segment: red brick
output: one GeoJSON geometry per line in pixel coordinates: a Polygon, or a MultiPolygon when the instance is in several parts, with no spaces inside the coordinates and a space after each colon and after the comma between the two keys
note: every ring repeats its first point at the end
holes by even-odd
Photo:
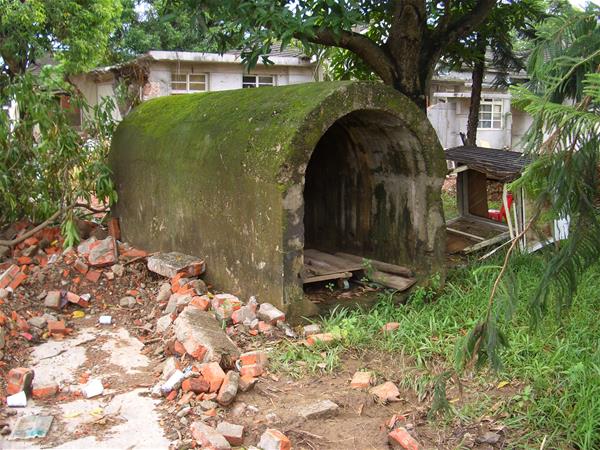
{"type": "Polygon", "coordinates": [[[399,427],[388,434],[388,440],[391,445],[395,447],[399,447],[407,450],[419,450],[422,448],[419,444],[408,432],[405,428],[399,427]]]}
{"type": "Polygon", "coordinates": [[[20,368],[14,368],[10,370],[7,376],[7,386],[6,391],[8,395],[14,395],[24,390],[27,394],[31,393],[32,382],[34,377],[34,372],[32,369],[19,367],[20,368]]]}
{"type": "Polygon", "coordinates": [[[174,401],[178,394],[178,392],[177,390],[173,390],[166,396],[167,401],[174,401]]]}
{"type": "Polygon", "coordinates": [[[84,275],[87,273],[89,268],[88,267],[84,262],[79,259],[78,259],[74,262],[73,267],[74,269],[80,273],[84,275]]]}
{"type": "Polygon", "coordinates": [[[0,288],[4,288],[8,287],[11,282],[12,282],[14,278],[20,271],[18,266],[13,264],[0,275],[0,288]]]}
{"type": "Polygon", "coordinates": [[[201,368],[201,372],[206,381],[208,381],[210,386],[210,392],[217,392],[226,376],[224,372],[218,363],[213,362],[205,365],[201,368]]]}
{"type": "Polygon", "coordinates": [[[291,450],[291,443],[289,439],[282,433],[278,430],[274,429],[267,429],[261,437],[258,447],[271,450],[291,450]]]}
{"type": "Polygon", "coordinates": [[[259,321],[258,324],[258,331],[261,333],[268,333],[272,331],[274,327],[273,325],[263,321],[259,321]]]}
{"type": "Polygon", "coordinates": [[[268,357],[266,353],[261,351],[253,351],[242,354],[240,357],[241,365],[247,365],[258,364],[263,366],[267,364],[268,360],[268,357]]]}
{"type": "Polygon", "coordinates": [[[382,326],[381,331],[384,333],[388,333],[394,331],[398,329],[400,325],[398,322],[390,322],[382,326]]]}
{"type": "Polygon", "coordinates": [[[237,447],[243,445],[243,437],[244,427],[240,425],[234,424],[227,422],[220,422],[217,427],[216,430],[223,435],[228,442],[233,446],[237,447]]]}
{"type": "Polygon", "coordinates": [[[186,352],[184,346],[179,341],[175,341],[174,344],[173,351],[179,355],[181,356],[185,354],[186,352]]]}
{"type": "Polygon", "coordinates": [[[243,392],[245,392],[252,388],[255,384],[256,384],[257,380],[256,378],[250,375],[245,375],[240,377],[239,386],[239,390],[243,392]]]}
{"type": "Polygon", "coordinates": [[[194,277],[198,277],[204,273],[205,271],[206,266],[204,260],[200,260],[196,262],[191,264],[184,269],[183,270],[183,274],[184,272],[187,276],[194,277]]]}
{"type": "Polygon", "coordinates": [[[80,296],[72,292],[67,292],[66,295],[67,302],[68,301],[75,304],[79,304],[80,299],[81,300],[80,296]]]}
{"type": "Polygon", "coordinates": [[[257,377],[263,374],[264,370],[263,365],[253,364],[251,365],[246,365],[241,367],[240,373],[242,377],[246,376],[257,377]]]}
{"type": "Polygon", "coordinates": [[[85,278],[94,283],[97,283],[100,278],[102,274],[102,272],[95,270],[91,269],[93,270],[89,270],[85,276],[85,278]]]}
{"type": "Polygon", "coordinates": [[[369,387],[372,379],[372,373],[367,371],[359,371],[354,374],[351,383],[351,388],[356,389],[361,389],[369,387]]]}
{"type": "Polygon", "coordinates": [[[182,384],[182,388],[185,393],[190,391],[196,394],[204,393],[210,391],[210,383],[206,379],[199,377],[192,378],[188,378],[184,380],[182,384]]]}
{"type": "Polygon", "coordinates": [[[119,223],[119,219],[114,217],[109,220],[108,227],[108,231],[110,236],[117,240],[121,240],[121,232],[119,223]]]}
{"type": "Polygon", "coordinates": [[[50,334],[63,335],[63,336],[68,334],[68,328],[66,328],[64,321],[60,320],[61,321],[49,321],[47,322],[48,330],[50,334]]]}
{"type": "Polygon", "coordinates": [[[306,340],[307,344],[310,346],[314,345],[317,343],[328,343],[332,342],[336,340],[334,335],[330,333],[323,333],[321,334],[316,334],[309,336],[306,340]]]}
{"type": "Polygon", "coordinates": [[[27,275],[21,272],[19,272],[13,279],[9,285],[7,286],[14,290],[24,281],[27,279],[27,275]]]}
{"type": "Polygon", "coordinates": [[[208,310],[210,306],[210,300],[205,296],[194,296],[189,304],[204,311],[208,311],[208,310]]]}
{"type": "Polygon", "coordinates": [[[53,384],[38,386],[34,386],[32,393],[33,398],[47,398],[55,396],[59,392],[59,388],[58,384],[54,383],[53,384]]]}
{"type": "Polygon", "coordinates": [[[19,265],[29,265],[33,263],[33,261],[31,257],[23,256],[21,256],[15,259],[19,265]]]}
{"type": "Polygon", "coordinates": [[[39,241],[35,236],[34,238],[33,236],[28,238],[24,241],[23,242],[24,246],[30,247],[31,246],[36,245],[40,242],[39,241]]]}

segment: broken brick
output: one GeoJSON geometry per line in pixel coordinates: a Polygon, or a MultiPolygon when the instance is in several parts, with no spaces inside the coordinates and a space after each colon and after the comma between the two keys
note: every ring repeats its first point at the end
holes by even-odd
{"type": "Polygon", "coordinates": [[[209,448],[215,450],[229,450],[231,447],[229,443],[222,434],[215,429],[207,425],[200,421],[196,421],[191,424],[190,428],[192,436],[202,448],[209,448]]]}
{"type": "Polygon", "coordinates": [[[112,237],[108,237],[105,239],[97,241],[90,245],[90,251],[88,257],[88,261],[91,266],[100,267],[113,265],[117,262],[116,257],[116,250],[114,241],[112,237]]]}
{"type": "Polygon", "coordinates": [[[181,387],[184,392],[193,392],[194,394],[198,394],[202,393],[209,392],[211,387],[209,382],[205,378],[195,377],[193,378],[188,378],[184,380],[181,387]]]}
{"type": "Polygon", "coordinates": [[[321,344],[324,343],[328,343],[332,342],[336,340],[334,335],[330,333],[323,333],[321,334],[316,334],[309,336],[306,340],[306,341],[309,346],[313,346],[317,343],[321,344]]]}
{"type": "Polygon", "coordinates": [[[208,311],[208,310],[210,306],[210,300],[208,297],[204,296],[194,296],[189,304],[203,311],[208,311]]]}
{"type": "Polygon", "coordinates": [[[400,393],[396,385],[389,381],[375,387],[370,390],[370,393],[374,395],[382,402],[394,401],[398,401],[400,393]]]}
{"type": "Polygon", "coordinates": [[[59,387],[57,383],[50,383],[52,384],[38,386],[34,386],[32,390],[32,398],[47,398],[55,396],[59,392],[59,387]]]}
{"type": "Polygon", "coordinates": [[[270,324],[275,325],[279,321],[285,321],[285,314],[270,303],[262,303],[259,307],[257,314],[259,319],[270,324]]]}
{"type": "Polygon", "coordinates": [[[102,274],[102,272],[95,270],[91,269],[86,273],[85,278],[90,281],[94,283],[97,283],[100,278],[102,274]]]}
{"type": "Polygon", "coordinates": [[[14,290],[23,280],[19,278],[18,279],[19,275],[23,275],[18,266],[13,264],[6,269],[0,276],[0,288],[5,288],[10,287],[14,290]],[[16,283],[16,286],[13,285],[16,283]],[[14,281],[19,280],[21,281],[14,281]]]}
{"type": "Polygon", "coordinates": [[[364,371],[359,371],[354,374],[351,383],[351,388],[356,389],[360,389],[367,388],[370,386],[372,378],[372,372],[364,371]]]}
{"type": "Polygon", "coordinates": [[[291,450],[291,443],[289,439],[282,433],[278,430],[274,429],[267,429],[262,435],[257,447],[263,450],[291,450]]]}
{"type": "Polygon", "coordinates": [[[397,330],[400,326],[401,325],[397,322],[389,322],[382,326],[381,331],[384,333],[388,333],[397,330]]]}
{"type": "Polygon", "coordinates": [[[257,364],[251,364],[253,365],[248,365],[242,366],[240,370],[240,374],[243,376],[257,377],[263,374],[264,370],[264,366],[257,364]]]}
{"type": "Polygon", "coordinates": [[[6,391],[8,395],[13,395],[23,391],[28,395],[31,393],[32,383],[34,376],[34,372],[32,369],[19,367],[20,368],[14,368],[10,370],[7,376],[7,384],[6,391]]]}
{"type": "Polygon", "coordinates": [[[201,372],[204,378],[209,382],[210,388],[209,392],[217,392],[222,384],[226,376],[224,372],[218,363],[214,362],[205,365],[201,368],[201,372]]]}
{"type": "Polygon", "coordinates": [[[259,321],[258,324],[258,331],[261,333],[271,333],[274,327],[272,324],[263,321],[259,321]]]}
{"type": "Polygon", "coordinates": [[[422,448],[417,441],[412,437],[404,427],[399,427],[388,434],[388,441],[393,447],[400,448],[407,450],[418,450],[422,448]]]}
{"type": "Polygon", "coordinates": [[[252,352],[247,352],[240,355],[240,359],[242,366],[247,365],[258,364],[263,366],[267,364],[268,360],[268,356],[265,352],[261,351],[250,351],[252,352]]]}
{"type": "Polygon", "coordinates": [[[249,390],[256,384],[257,380],[258,379],[250,375],[245,375],[240,377],[239,383],[238,387],[241,392],[245,392],[249,390]]]}
{"type": "Polygon", "coordinates": [[[47,325],[48,327],[48,332],[52,335],[60,335],[64,336],[68,334],[69,330],[65,325],[64,321],[60,320],[61,321],[48,321],[47,325]]]}
{"type": "Polygon", "coordinates": [[[89,268],[88,267],[84,262],[79,259],[77,259],[74,263],[72,267],[80,273],[84,275],[87,273],[89,268]]]}
{"type": "Polygon", "coordinates": [[[72,292],[68,292],[67,291],[66,296],[67,301],[68,301],[75,304],[79,304],[79,302],[81,299],[82,298],[78,295],[72,292]]]}
{"type": "Polygon", "coordinates": [[[151,271],[168,278],[173,278],[179,273],[190,276],[198,276],[204,272],[205,268],[204,261],[196,257],[176,252],[171,252],[169,253],[158,253],[148,258],[147,267],[151,271]]]}
{"type": "Polygon", "coordinates": [[[243,443],[243,436],[244,428],[243,426],[230,423],[225,421],[218,424],[216,430],[223,435],[228,442],[233,446],[241,446],[243,443]]]}

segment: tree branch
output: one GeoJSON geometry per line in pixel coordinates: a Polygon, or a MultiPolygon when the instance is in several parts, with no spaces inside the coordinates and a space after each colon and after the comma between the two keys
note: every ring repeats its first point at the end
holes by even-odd
{"type": "Polygon", "coordinates": [[[486,19],[492,9],[496,4],[498,0],[478,0],[475,6],[470,11],[465,14],[459,14],[454,17],[449,16],[447,11],[442,18],[438,27],[433,33],[434,45],[437,50],[443,49],[447,43],[456,41],[458,39],[465,36],[472,31],[486,19]]]}
{"type": "Polygon", "coordinates": [[[354,53],[364,61],[382,79],[385,84],[392,85],[395,77],[393,66],[384,50],[369,38],[361,34],[347,31],[342,31],[338,34],[329,29],[323,28],[314,31],[314,34],[295,33],[294,37],[300,40],[304,40],[312,43],[332,47],[341,47],[354,53]]]}

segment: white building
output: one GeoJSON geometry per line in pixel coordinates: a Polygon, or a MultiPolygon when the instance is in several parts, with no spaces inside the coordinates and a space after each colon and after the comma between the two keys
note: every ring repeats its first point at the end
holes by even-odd
{"type": "MultiPolygon", "coordinates": [[[[115,98],[118,79],[125,74],[139,81],[139,97],[142,101],[161,96],[268,86],[278,86],[316,81],[322,80],[322,73],[316,61],[302,54],[299,50],[274,51],[268,56],[273,64],[258,64],[248,73],[243,63],[239,52],[234,51],[223,54],[170,51],[151,51],[130,62],[121,65],[97,69],[71,78],[91,106],[98,104],[103,97],[110,96],[115,98]]],[[[115,111],[115,119],[120,120],[125,111],[115,111]]]]}
{"type": "MultiPolygon", "coordinates": [[[[477,134],[477,145],[482,147],[517,150],[521,150],[521,140],[532,122],[531,116],[511,106],[511,94],[505,89],[494,89],[493,84],[496,73],[492,70],[488,70],[485,75],[482,90],[482,98],[479,116],[479,126],[477,134]]],[[[435,129],[442,145],[445,149],[463,145],[459,132],[466,133],[471,93],[471,72],[451,72],[434,76],[432,81],[427,114],[435,129]]],[[[524,75],[511,75],[512,82],[521,82],[526,80],[524,75]]]]}

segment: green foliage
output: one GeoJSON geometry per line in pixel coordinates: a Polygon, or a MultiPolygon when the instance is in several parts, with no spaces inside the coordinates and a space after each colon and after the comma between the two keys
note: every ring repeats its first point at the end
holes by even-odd
{"type": "MultiPolygon", "coordinates": [[[[530,326],[531,313],[526,300],[532,296],[545,269],[544,254],[517,256],[512,263],[513,284],[518,287],[518,304],[499,303],[498,325],[502,327],[511,345],[498,351],[503,361],[501,379],[509,382],[510,387],[493,392],[498,383],[495,373],[482,371],[463,379],[463,388],[466,392],[464,406],[451,404],[465,426],[486,416],[493,416],[509,429],[509,448],[539,448],[546,435],[546,448],[577,448],[591,450],[600,447],[600,351],[597,344],[600,336],[600,322],[596,319],[600,298],[597,294],[600,275],[600,265],[596,264],[582,276],[576,298],[578,307],[570,310],[568,314],[551,311],[533,332],[530,326]]],[[[354,310],[339,308],[322,320],[324,331],[336,331],[341,340],[327,346],[327,351],[341,356],[344,349],[391,352],[398,358],[404,358],[408,367],[398,376],[404,387],[414,389],[422,397],[434,393],[439,413],[444,411],[444,389],[449,389],[454,378],[448,379],[455,363],[455,352],[465,336],[487,310],[489,293],[498,273],[502,260],[500,256],[487,264],[473,263],[469,267],[451,270],[446,284],[435,302],[420,302],[411,297],[405,305],[397,304],[390,294],[383,295],[373,308],[354,310]],[[399,322],[399,330],[381,335],[380,327],[389,322],[399,322]]],[[[294,358],[299,357],[310,365],[305,354],[311,349],[292,350],[286,345],[283,349],[288,367],[305,368],[304,364],[294,365],[294,358]]],[[[447,393],[454,397],[458,394],[454,388],[447,393]]]]}
{"type": "Polygon", "coordinates": [[[514,103],[533,117],[534,123],[526,137],[526,149],[535,159],[518,184],[537,196],[537,209],[546,211],[544,219],[570,217],[569,239],[561,244],[556,252],[548,254],[548,264],[531,304],[535,313],[534,318],[538,320],[550,309],[550,300],[558,310],[571,305],[574,291],[578,288],[579,276],[600,256],[600,221],[598,217],[600,146],[600,7],[591,5],[584,11],[569,9],[561,16],[551,17],[539,26],[536,44],[531,57],[529,66],[531,81],[528,85],[514,88],[514,103]]]}
{"type": "MultiPolygon", "coordinates": [[[[0,223],[28,218],[35,222],[44,220],[58,210],[78,202],[91,202],[92,196],[110,203],[117,199],[105,160],[115,125],[111,115],[113,105],[107,100],[102,104],[92,108],[67,84],[50,72],[38,77],[29,74],[15,77],[7,87],[0,92],[0,103],[17,102],[20,117],[11,121],[6,114],[0,114],[0,223]],[[59,95],[70,98],[71,108],[81,108],[83,119],[80,131],[70,124],[73,111],[61,107],[59,95]]],[[[72,224],[66,223],[62,229],[70,244],[77,239],[76,232],[72,224]]],[[[72,211],[67,214],[67,219],[73,219],[72,211]]]]}
{"type": "Polygon", "coordinates": [[[207,51],[216,51],[215,47],[210,45],[207,38],[208,26],[200,3],[193,0],[122,0],[123,8],[121,19],[121,25],[111,36],[111,53],[109,57],[109,62],[120,62],[152,50],[207,51]]]}
{"type": "Polygon", "coordinates": [[[30,0],[24,1],[0,0],[0,72],[12,76],[23,74],[30,65],[43,56],[52,55],[62,63],[63,69],[67,74],[92,68],[102,60],[107,50],[109,36],[116,26],[122,9],[120,0],[30,0]]]}

